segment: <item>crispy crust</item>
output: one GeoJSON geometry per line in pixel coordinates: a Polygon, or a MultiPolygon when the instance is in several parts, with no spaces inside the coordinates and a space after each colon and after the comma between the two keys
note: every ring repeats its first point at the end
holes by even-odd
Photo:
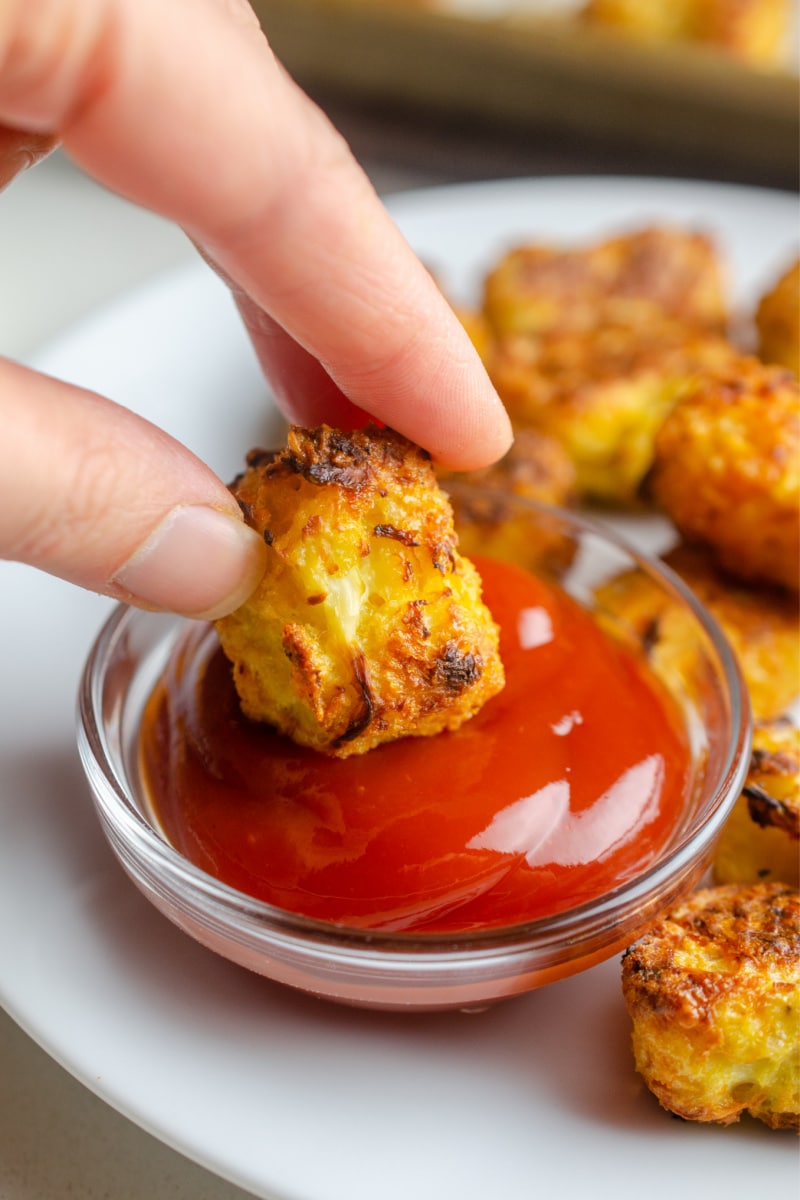
{"type": "Polygon", "coordinates": [[[657,435],[650,487],[657,501],[687,540],[706,545],[721,566],[739,578],[798,589],[800,556],[800,388],[790,371],[764,364],[753,358],[741,358],[732,369],[704,372],[669,415],[657,435]]]}
{"type": "Polygon", "coordinates": [[[685,1119],[730,1124],[747,1111],[774,1129],[800,1129],[800,1062],[798,1058],[798,1015],[800,1011],[800,907],[797,890],[774,882],[745,887],[733,885],[702,890],[664,917],[623,957],[622,990],[633,1024],[632,1045],[637,1069],[663,1106],[685,1119]]]}
{"type": "Polygon", "coordinates": [[[373,427],[350,434],[323,427],[312,430],[291,428],[286,449],[276,453],[254,451],[233,489],[248,523],[262,534],[268,547],[266,575],[248,603],[216,624],[224,651],[234,664],[234,677],[244,711],[251,719],[268,721],[296,741],[341,758],[399,737],[431,734],[458,727],[504,685],[497,629],[481,599],[480,581],[474,566],[459,554],[451,509],[437,482],[428,455],[394,432],[373,427]]]}

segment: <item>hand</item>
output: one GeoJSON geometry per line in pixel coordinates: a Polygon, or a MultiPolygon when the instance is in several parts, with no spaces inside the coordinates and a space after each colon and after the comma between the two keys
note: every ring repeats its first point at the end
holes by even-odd
{"type": "MultiPolygon", "coordinates": [[[[404,242],[338,134],[274,59],[249,5],[239,0],[0,0],[0,186],[59,142],[80,165],[105,185],[178,223],[229,283],[282,410],[298,424],[351,424],[364,410],[408,436],[450,467],[485,465],[503,454],[511,439],[507,418],[466,336],[431,279],[404,242]]],[[[232,610],[249,594],[262,569],[263,544],[244,524],[226,488],[200,461],[162,431],[107,400],[0,359],[0,556],[22,560],[86,587],[142,605],[209,617],[232,610]]]]}

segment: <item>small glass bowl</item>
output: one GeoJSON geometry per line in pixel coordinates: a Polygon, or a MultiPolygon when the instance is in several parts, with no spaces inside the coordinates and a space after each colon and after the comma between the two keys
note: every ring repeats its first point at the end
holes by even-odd
{"type": "Polygon", "coordinates": [[[746,693],[736,661],[715,622],[680,580],[659,562],[640,555],[609,531],[578,516],[501,493],[447,485],[455,506],[463,549],[520,561],[565,589],[615,635],[643,652],[685,715],[694,770],[682,820],[668,847],[641,874],[592,902],[514,927],[461,934],[376,933],[302,917],[248,897],[211,877],[181,856],[164,838],[150,812],[139,769],[139,735],[144,706],[185,625],[183,619],[119,606],[103,627],[87,659],[79,695],[79,749],[105,835],[126,872],[151,902],[179,927],[218,954],[276,981],[343,1003],[390,1010],[475,1009],[591,967],[631,944],[660,913],[696,885],[708,865],[717,835],[743,785],[750,754],[750,717],[746,693]]]}

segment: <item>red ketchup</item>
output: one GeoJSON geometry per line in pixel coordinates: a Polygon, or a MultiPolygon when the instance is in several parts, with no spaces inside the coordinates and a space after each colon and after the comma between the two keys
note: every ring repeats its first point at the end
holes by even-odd
{"type": "Polygon", "coordinates": [[[461,932],[523,922],[590,901],[640,872],[668,842],[679,824],[692,774],[683,718],[638,657],[602,631],[591,616],[566,594],[507,563],[481,560],[485,599],[501,629],[501,651],[507,678],[505,689],[454,733],[402,740],[341,761],[301,747],[242,715],[227,662],[210,627],[194,626],[179,645],[147,704],[141,739],[143,773],[155,817],[171,845],[204,871],[252,897],[316,919],[383,931],[461,932]]]}

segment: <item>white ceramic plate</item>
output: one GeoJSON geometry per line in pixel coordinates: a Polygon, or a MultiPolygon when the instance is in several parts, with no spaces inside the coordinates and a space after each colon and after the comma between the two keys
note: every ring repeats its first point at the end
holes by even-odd
{"type": "MultiPolygon", "coordinates": [[[[796,1140],[748,1121],[730,1129],[684,1124],[663,1114],[632,1071],[616,962],[480,1014],[401,1017],[338,1009],[252,976],[195,945],[152,909],[124,877],[99,833],[74,749],[73,704],[82,659],[109,604],[13,564],[0,564],[2,697],[0,729],[0,1001],[57,1060],[109,1103],[185,1154],[264,1197],[280,1200],[523,1200],[550,1194],[658,1200],[723,1188],[729,1200],[753,1196],[768,1181],[776,1194],[796,1180],[796,1140]]],[[[399,197],[391,207],[414,245],[457,297],[467,300],[480,274],[504,244],[533,235],[576,239],[665,218],[716,230],[741,302],[748,305],[796,251],[796,205],[788,196],[737,188],[667,182],[556,179],[450,188],[399,197]]],[[[200,264],[130,296],[69,333],[37,360],[42,368],[111,395],[165,425],[229,478],[249,445],[274,440],[277,420],[227,294],[200,264]]],[[[663,527],[632,528],[651,545],[663,527]]]]}

